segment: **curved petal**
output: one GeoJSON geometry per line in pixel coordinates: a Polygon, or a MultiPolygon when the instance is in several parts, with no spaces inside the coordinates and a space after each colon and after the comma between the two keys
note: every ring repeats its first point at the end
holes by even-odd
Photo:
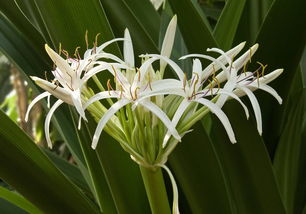
{"type": "Polygon", "coordinates": [[[126,28],[124,32],[124,38],[125,38],[123,47],[124,59],[125,62],[128,66],[133,67],[135,66],[134,59],[134,55],[133,46],[130,34],[128,29],[126,28]]]}
{"type": "MultiPolygon", "coordinates": [[[[163,60],[169,64],[177,75],[179,77],[180,81],[184,81],[185,77],[185,75],[181,68],[173,61],[170,59],[166,57],[156,54],[148,54],[146,55],[141,55],[141,57],[153,57],[154,61],[158,59],[163,60]]],[[[154,62],[150,63],[151,64],[154,62]]]]}
{"type": "Polygon", "coordinates": [[[44,92],[34,98],[32,101],[29,105],[27,109],[27,111],[25,117],[25,122],[29,121],[28,120],[29,115],[30,111],[35,104],[42,99],[48,96],[50,96],[50,93],[48,92],[44,92]]]}
{"type": "MultiPolygon", "coordinates": [[[[172,123],[175,128],[178,123],[180,119],[189,105],[191,103],[188,100],[184,99],[180,104],[173,117],[171,123],[172,121],[172,123]]],[[[170,131],[168,130],[164,138],[162,146],[164,147],[162,148],[165,148],[169,139],[170,139],[171,135],[170,131]]]]}
{"type": "Polygon", "coordinates": [[[165,164],[163,164],[159,165],[159,166],[165,169],[169,176],[171,181],[173,192],[173,203],[172,212],[173,214],[177,214],[181,213],[179,211],[178,192],[178,189],[175,179],[170,170],[165,164]]]}
{"type": "Polygon", "coordinates": [[[251,90],[244,86],[239,86],[236,88],[238,88],[245,92],[245,93],[249,98],[253,108],[255,115],[255,116],[257,123],[257,128],[260,135],[262,135],[262,120],[260,106],[256,97],[251,90]]]}
{"type": "Polygon", "coordinates": [[[71,95],[73,103],[77,111],[82,118],[86,121],[87,121],[84,110],[82,107],[82,103],[80,90],[78,88],[78,90],[71,92],[71,95]]]}
{"type": "Polygon", "coordinates": [[[123,41],[126,39],[122,38],[117,38],[110,40],[104,43],[98,47],[97,46],[96,52],[99,53],[105,48],[109,45],[115,42],[119,41],[123,41]]]}
{"type": "Polygon", "coordinates": [[[57,100],[51,108],[48,113],[45,120],[45,124],[44,128],[45,130],[45,134],[47,142],[49,148],[52,148],[52,141],[51,143],[49,128],[50,130],[50,124],[51,118],[54,113],[55,110],[63,103],[65,103],[61,100],[57,100]]]}
{"type": "MultiPolygon", "coordinates": [[[[174,15],[169,24],[166,31],[162,45],[161,51],[161,55],[166,57],[170,58],[172,50],[175,37],[177,22],[177,17],[178,16],[174,15]]],[[[166,62],[162,60],[160,62],[160,71],[163,72],[166,66],[166,62]]]]}
{"type": "Polygon", "coordinates": [[[149,101],[144,101],[140,103],[140,104],[149,110],[159,118],[169,130],[174,137],[179,141],[181,141],[181,138],[175,127],[173,125],[168,117],[158,106],[153,103],[149,101]]]}
{"type": "MultiPolygon", "coordinates": [[[[273,88],[269,86],[264,84],[260,84],[258,88],[258,86],[258,84],[253,82],[254,83],[252,83],[246,87],[254,87],[254,89],[260,88],[258,89],[260,89],[264,91],[265,91],[273,96],[279,103],[280,104],[282,104],[282,99],[278,94],[273,88]]],[[[252,88],[251,89],[252,91],[252,88]]]]}
{"type": "Polygon", "coordinates": [[[181,59],[185,59],[189,57],[194,57],[203,58],[212,61],[212,63],[204,69],[201,73],[201,79],[207,78],[209,76],[214,72],[218,71],[221,67],[223,71],[224,72],[228,70],[225,66],[226,65],[219,60],[220,57],[216,59],[213,57],[207,55],[201,54],[189,54],[191,55],[186,55],[180,58],[181,59]]]}
{"type": "Polygon", "coordinates": [[[267,84],[274,80],[275,79],[280,75],[282,74],[283,70],[284,69],[277,69],[264,76],[259,78],[259,82],[262,83],[267,84]]]}
{"type": "Polygon", "coordinates": [[[65,59],[64,59],[58,54],[53,50],[46,44],[45,45],[45,49],[49,56],[59,69],[60,70],[62,75],[67,77],[67,79],[69,78],[68,73],[71,76],[73,74],[73,70],[72,69],[65,59]]]}
{"type": "Polygon", "coordinates": [[[120,97],[120,93],[122,92],[118,91],[102,91],[104,92],[100,92],[91,97],[84,105],[83,108],[84,110],[90,105],[95,102],[99,100],[110,98],[118,98],[120,97]]]}
{"type": "Polygon", "coordinates": [[[70,91],[69,91],[66,89],[58,86],[43,79],[33,76],[31,76],[31,79],[39,86],[43,89],[47,91],[51,94],[55,96],[57,98],[62,100],[67,103],[71,105],[73,105],[73,102],[70,95],[70,91]]]}
{"type": "Polygon", "coordinates": [[[92,144],[92,148],[95,149],[98,143],[98,141],[104,127],[114,114],[123,107],[131,102],[132,101],[130,101],[126,99],[121,99],[111,106],[109,109],[103,116],[100,120],[95,131],[93,138],[92,144]]]}
{"type": "Polygon", "coordinates": [[[230,123],[229,120],[225,114],[218,105],[217,105],[206,99],[202,98],[194,100],[194,101],[202,104],[206,106],[210,109],[210,111],[216,115],[219,119],[223,125],[228,135],[230,140],[232,143],[236,143],[235,135],[232,128],[230,123]]]}
{"type": "Polygon", "coordinates": [[[250,62],[251,57],[254,55],[257,50],[259,45],[257,44],[254,45],[246,52],[233,62],[233,66],[238,70],[240,70],[249,60],[250,62]]]}
{"type": "MultiPolygon", "coordinates": [[[[216,103],[221,109],[227,100],[228,99],[228,95],[224,94],[221,94],[216,103]]],[[[223,91],[228,91],[230,93],[233,91],[236,85],[236,83],[231,82],[233,81],[228,81],[224,86],[223,91]]]]}

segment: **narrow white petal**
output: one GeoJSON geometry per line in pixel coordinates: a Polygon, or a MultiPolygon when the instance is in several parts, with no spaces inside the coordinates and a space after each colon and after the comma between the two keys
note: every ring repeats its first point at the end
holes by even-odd
{"type": "Polygon", "coordinates": [[[144,101],[140,103],[138,104],[140,104],[149,110],[159,118],[169,130],[174,137],[179,141],[181,141],[181,138],[179,134],[173,125],[168,117],[158,106],[153,103],[149,101],[144,101]]]}
{"type": "MultiPolygon", "coordinates": [[[[176,127],[178,123],[188,106],[189,106],[190,102],[188,100],[184,99],[180,104],[173,117],[171,123],[172,121],[173,126],[176,127]]],[[[167,144],[167,143],[171,136],[171,132],[168,130],[164,138],[162,146],[164,147],[162,148],[165,148],[167,144]]]]}
{"type": "Polygon", "coordinates": [[[256,97],[251,90],[244,86],[240,86],[236,87],[238,88],[245,92],[246,94],[249,98],[251,102],[255,115],[255,116],[257,123],[257,128],[260,135],[262,135],[262,120],[260,107],[258,101],[256,97]]]}
{"type": "Polygon", "coordinates": [[[233,63],[233,67],[234,67],[238,70],[240,70],[249,60],[250,62],[251,57],[254,55],[257,50],[259,45],[257,44],[254,45],[247,51],[241,56],[236,60],[233,63]]]}
{"type": "Polygon", "coordinates": [[[64,75],[66,72],[69,73],[71,76],[73,72],[73,71],[71,67],[69,65],[65,59],[64,59],[53,50],[46,44],[45,45],[45,49],[49,56],[56,65],[62,72],[64,75]]]}
{"type": "Polygon", "coordinates": [[[120,97],[120,93],[122,92],[118,91],[102,91],[104,92],[100,92],[91,97],[84,105],[83,108],[84,110],[90,105],[95,102],[99,100],[110,98],[118,98],[120,97]]]}
{"type": "Polygon", "coordinates": [[[29,121],[28,120],[30,111],[35,104],[42,99],[48,96],[50,96],[50,93],[48,92],[44,92],[34,98],[30,104],[29,105],[27,109],[27,111],[25,117],[25,122],[29,121]]]}
{"type": "MultiPolygon", "coordinates": [[[[166,31],[163,42],[161,50],[161,55],[166,57],[170,58],[174,42],[176,30],[177,22],[177,17],[178,16],[174,15],[169,24],[166,31]]],[[[160,71],[163,72],[165,68],[167,63],[165,61],[161,60],[160,63],[160,71]]]]}
{"type": "Polygon", "coordinates": [[[52,143],[50,137],[50,124],[51,118],[57,108],[63,103],[65,103],[61,100],[57,100],[51,108],[48,113],[45,120],[45,124],[44,128],[45,130],[45,134],[47,142],[49,148],[52,148],[52,143]]]}
{"type": "Polygon", "coordinates": [[[262,83],[267,84],[274,80],[275,79],[280,75],[282,74],[283,70],[284,69],[278,69],[276,70],[275,70],[264,76],[259,78],[259,82],[262,83]]]}
{"type": "Polygon", "coordinates": [[[173,203],[172,212],[173,214],[177,214],[181,213],[179,211],[178,192],[178,189],[175,179],[170,170],[166,165],[162,164],[163,165],[158,165],[161,167],[165,169],[169,176],[171,181],[173,192],[173,203]]]}
{"type": "Polygon", "coordinates": [[[98,59],[104,58],[106,59],[110,59],[117,62],[123,64],[124,66],[125,62],[118,57],[112,54],[107,53],[103,52],[103,53],[96,54],[95,57],[98,59]]]}
{"type": "Polygon", "coordinates": [[[202,98],[195,100],[194,101],[202,104],[208,107],[212,113],[214,113],[219,119],[223,125],[228,135],[230,140],[232,143],[236,143],[235,135],[232,128],[230,123],[229,120],[225,114],[218,105],[217,105],[206,99],[202,98]]]}
{"type": "Polygon", "coordinates": [[[105,49],[103,48],[105,48],[109,45],[115,42],[120,41],[124,41],[124,38],[116,38],[114,39],[113,39],[104,43],[103,44],[96,48],[96,52],[99,53],[105,49]]]}
{"type": "Polygon", "coordinates": [[[252,90],[253,89],[257,89],[257,88],[261,89],[261,90],[265,91],[273,96],[279,103],[280,104],[282,104],[282,99],[278,94],[273,88],[269,86],[264,84],[260,84],[258,88],[258,86],[259,85],[255,82],[251,83],[250,85],[246,86],[252,90]]]}
{"type": "Polygon", "coordinates": [[[95,149],[98,143],[98,141],[104,127],[114,114],[120,109],[126,105],[131,102],[132,101],[130,101],[126,99],[121,99],[111,106],[109,109],[103,116],[100,120],[95,131],[93,138],[92,144],[92,148],[95,149]]]}
{"type": "Polygon", "coordinates": [[[223,90],[219,90],[221,91],[218,93],[223,94],[225,94],[231,97],[240,103],[244,110],[246,115],[247,119],[249,118],[249,112],[247,107],[246,106],[237,95],[232,92],[223,90]]]}
{"type": "Polygon", "coordinates": [[[192,54],[181,57],[180,59],[184,59],[188,57],[194,57],[203,58],[211,61],[213,62],[202,71],[201,79],[205,78],[209,76],[214,72],[218,71],[221,67],[223,70],[223,71],[227,71],[228,69],[224,66],[226,65],[219,60],[220,57],[216,59],[210,56],[202,54],[192,54]]]}
{"type": "MultiPolygon", "coordinates": [[[[228,98],[228,95],[225,94],[221,94],[216,103],[221,109],[227,100],[228,98]]],[[[233,91],[236,85],[237,84],[231,81],[228,81],[224,86],[223,91],[228,91],[230,93],[233,91]]]]}
{"type": "MultiPolygon", "coordinates": [[[[156,60],[159,59],[164,60],[166,62],[170,65],[181,81],[184,81],[185,75],[181,68],[173,61],[170,59],[166,57],[160,55],[154,54],[150,54],[146,55],[141,55],[141,57],[146,57],[144,56],[150,57],[154,57],[152,58],[156,60]]],[[[151,65],[153,63],[152,61],[151,65]]]]}
{"type": "Polygon", "coordinates": [[[51,94],[55,96],[57,98],[62,100],[67,103],[71,105],[73,105],[73,102],[70,95],[70,91],[69,91],[66,89],[49,82],[43,79],[33,76],[31,76],[31,79],[39,86],[43,89],[47,91],[51,94]]]}
{"type": "Polygon", "coordinates": [[[124,37],[125,39],[123,48],[124,56],[124,60],[127,65],[131,67],[133,67],[135,66],[134,61],[134,55],[133,46],[130,34],[128,29],[126,28],[124,32],[124,37]]]}
{"type": "Polygon", "coordinates": [[[82,118],[87,121],[84,110],[82,107],[81,93],[79,89],[78,90],[71,92],[71,95],[73,103],[77,111],[82,118]]]}

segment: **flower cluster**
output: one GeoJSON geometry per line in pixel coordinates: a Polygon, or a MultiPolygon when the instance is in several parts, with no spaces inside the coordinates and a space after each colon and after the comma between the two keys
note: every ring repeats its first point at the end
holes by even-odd
{"type": "MultiPolygon", "coordinates": [[[[74,106],[80,117],[79,129],[81,126],[81,119],[86,120],[85,110],[88,110],[98,123],[92,142],[92,148],[96,149],[103,129],[120,143],[124,150],[128,152],[133,160],[142,166],[151,168],[162,167],[169,171],[165,165],[168,156],[185,134],[190,132],[191,127],[205,115],[210,112],[216,115],[223,125],[231,142],[236,143],[235,135],[229,120],[222,108],[227,100],[233,99],[239,102],[244,110],[247,117],[249,117],[249,110],[240,98],[245,95],[249,98],[255,114],[258,132],[262,134],[262,127],[260,107],[253,91],[259,89],[266,91],[276,98],[279,103],[283,102],[276,91],[267,84],[279,76],[283,70],[277,69],[264,76],[265,66],[260,63],[257,70],[250,72],[247,66],[258,47],[257,43],[239,57],[237,57],[246,44],[244,42],[225,52],[217,48],[207,49],[207,52],[213,52],[219,56],[215,58],[209,55],[197,54],[192,54],[181,57],[180,60],[193,57],[193,65],[191,71],[183,71],[176,62],[170,59],[176,28],[176,16],[171,21],[167,29],[160,54],[147,54],[141,55],[141,66],[136,67],[134,59],[134,52],[131,37],[127,29],[122,39],[115,39],[98,46],[96,41],[93,48],[87,50],[82,59],[77,48],[74,57],[70,57],[66,51],[61,51],[66,56],[66,60],[46,45],[46,50],[56,66],[52,73],[55,79],[51,82],[37,77],[32,77],[36,84],[46,91],[35,98],[30,105],[26,117],[26,121],[33,105],[41,99],[53,95],[58,99],[51,108],[45,120],[45,132],[48,145],[52,147],[49,132],[50,119],[55,110],[63,103],[74,106]],[[112,54],[104,51],[105,47],[114,42],[123,40],[123,60],[112,54]],[[114,77],[102,84],[95,75],[100,72],[106,72],[114,77]],[[92,90],[87,82],[91,77],[100,90],[97,94],[92,90]],[[164,73],[173,70],[175,78],[164,78],[164,73]],[[204,68],[200,60],[207,60],[211,63],[204,68]],[[154,62],[159,61],[159,66],[154,62]]],[[[176,200],[174,206],[178,210],[176,200]]]]}

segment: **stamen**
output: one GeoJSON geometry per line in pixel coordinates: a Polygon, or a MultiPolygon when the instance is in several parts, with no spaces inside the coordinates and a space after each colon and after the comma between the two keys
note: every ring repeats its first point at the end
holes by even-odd
{"type": "Polygon", "coordinates": [[[62,52],[66,57],[66,59],[69,59],[70,58],[69,55],[68,51],[67,51],[63,49],[62,52]]]}
{"type": "Polygon", "coordinates": [[[136,100],[138,97],[137,93],[140,88],[138,87],[137,86],[134,92],[135,97],[136,98],[132,100],[136,100]]]}
{"type": "Polygon", "coordinates": [[[260,74],[258,70],[256,73],[257,77],[255,78],[257,78],[258,86],[259,88],[259,82],[260,74]]]}
{"type": "Polygon", "coordinates": [[[88,40],[88,31],[87,29],[85,33],[85,37],[86,49],[90,48],[89,47],[88,40]]]}
{"type": "Polygon", "coordinates": [[[196,93],[196,84],[197,84],[199,80],[199,76],[198,73],[194,73],[196,77],[193,85],[193,90],[192,97],[194,97],[196,93]]]}
{"type": "Polygon", "coordinates": [[[45,80],[49,81],[47,77],[47,71],[44,72],[45,80]]]}
{"type": "Polygon", "coordinates": [[[74,55],[78,60],[82,60],[81,59],[78,49],[79,51],[80,47],[81,46],[76,47],[74,54],[74,55]]]}
{"type": "Polygon", "coordinates": [[[111,96],[110,91],[110,90],[114,90],[113,89],[110,83],[110,79],[108,79],[107,84],[107,85],[109,96],[111,96]]]}
{"type": "Polygon", "coordinates": [[[56,90],[59,85],[59,84],[58,80],[51,80],[53,81],[51,82],[56,84],[55,88],[53,88],[53,91],[56,90]]]}
{"type": "Polygon", "coordinates": [[[59,45],[58,54],[61,55],[62,48],[62,44],[60,42],[59,45]]]}
{"type": "Polygon", "coordinates": [[[251,64],[252,51],[251,47],[249,50],[249,61],[251,64]]]}
{"type": "Polygon", "coordinates": [[[140,82],[141,78],[141,74],[139,68],[136,68],[136,71],[138,75],[138,82],[140,82]]]}
{"type": "Polygon", "coordinates": [[[150,89],[152,92],[151,80],[151,76],[149,71],[148,74],[148,79],[149,77],[148,84],[150,89]]]}
{"type": "Polygon", "coordinates": [[[95,42],[93,43],[94,45],[93,51],[94,50],[93,52],[96,53],[96,49],[98,44],[98,38],[100,34],[99,32],[95,37],[95,42]]]}
{"type": "Polygon", "coordinates": [[[210,85],[209,89],[211,92],[211,96],[213,96],[213,81],[209,80],[207,81],[209,81],[209,85],[210,85]]]}
{"type": "MultiPolygon", "coordinates": [[[[66,72],[68,76],[69,76],[71,80],[70,81],[71,86],[69,88],[73,91],[75,90],[72,89],[73,83],[73,79],[71,75],[67,72],[66,72]]],[[[67,86],[67,83],[66,84],[67,86]]]]}
{"type": "Polygon", "coordinates": [[[187,83],[187,76],[185,72],[184,74],[183,87],[184,92],[185,92],[185,88],[187,83]]]}
{"type": "Polygon", "coordinates": [[[258,61],[257,60],[257,64],[259,64],[261,66],[262,70],[261,76],[262,75],[264,78],[264,72],[266,68],[268,65],[269,64],[264,65],[258,61]]]}

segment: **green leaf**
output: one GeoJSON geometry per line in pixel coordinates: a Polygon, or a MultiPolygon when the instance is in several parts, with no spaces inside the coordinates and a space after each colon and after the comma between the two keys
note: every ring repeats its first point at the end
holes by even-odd
{"type": "MultiPolygon", "coordinates": [[[[82,50],[86,49],[84,37],[87,29],[88,31],[90,45],[94,40],[95,35],[101,32],[102,41],[107,41],[113,39],[114,37],[109,24],[99,0],[80,1],[76,0],[64,1],[48,0],[46,1],[35,1],[41,17],[44,23],[50,37],[53,42],[54,47],[58,47],[59,43],[62,43],[64,49],[67,49],[70,53],[74,53],[74,51],[77,46],[81,46],[82,50]]],[[[117,45],[114,44],[110,47],[110,51],[116,54],[120,53],[117,45]]],[[[34,12],[35,8],[33,8],[34,12]]]]}
{"type": "Polygon", "coordinates": [[[198,4],[193,1],[189,0],[169,0],[169,1],[174,13],[178,15],[178,24],[188,50],[189,50],[189,53],[201,53],[205,52],[207,48],[216,47],[217,44],[213,36],[209,25],[204,14],[202,13],[201,9],[198,4]]]}
{"type": "MultiPolygon", "coordinates": [[[[159,16],[151,5],[149,1],[137,0],[115,0],[117,1],[109,0],[103,0],[101,2],[113,29],[115,33],[116,37],[123,37],[125,27],[128,28],[131,34],[132,40],[134,46],[135,52],[135,56],[146,53],[158,53],[158,37],[160,18],[159,16]]],[[[135,60],[139,61],[138,56],[135,60]]]]}
{"type": "Polygon", "coordinates": [[[77,166],[70,163],[49,150],[50,149],[45,149],[44,152],[48,157],[56,166],[59,169],[74,183],[87,194],[92,194],[90,189],[80,170],[77,166]]]}
{"type": "Polygon", "coordinates": [[[275,171],[278,179],[280,191],[288,214],[302,213],[302,211],[306,202],[305,198],[306,182],[305,183],[306,175],[304,171],[306,165],[305,152],[305,140],[302,139],[303,125],[305,118],[305,90],[298,93],[291,97],[290,102],[290,107],[287,111],[285,125],[275,154],[274,163],[275,171]]]}
{"type": "MultiPolygon", "coordinates": [[[[230,204],[231,196],[229,193],[225,183],[223,172],[220,167],[220,163],[209,138],[199,122],[193,129],[191,133],[186,135],[183,140],[169,157],[169,162],[178,183],[186,197],[186,199],[193,213],[232,213],[230,204]]],[[[179,198],[181,198],[180,194],[179,198]]]]}
{"type": "MultiPolygon", "coordinates": [[[[42,77],[45,70],[52,70],[43,61],[40,55],[36,54],[32,47],[27,42],[23,35],[19,32],[16,29],[7,19],[0,14],[0,48],[2,52],[6,54],[13,63],[15,63],[18,68],[18,70],[22,72],[36,93],[39,91],[32,81],[27,76],[37,76],[42,77]]],[[[76,133],[67,115],[69,116],[69,111],[65,108],[59,108],[55,113],[55,117],[57,119],[53,121],[58,128],[60,133],[67,144],[84,176],[87,177],[87,170],[84,163],[84,158],[77,138],[76,133]]],[[[45,109],[47,108],[46,103],[47,102],[43,102],[45,109]]]]}
{"type": "Polygon", "coordinates": [[[254,124],[250,121],[246,121],[245,117],[239,104],[231,102],[228,102],[223,108],[231,123],[237,139],[237,143],[233,145],[229,140],[228,137],[219,121],[214,117],[212,136],[214,140],[213,146],[220,160],[226,180],[232,193],[231,197],[235,212],[233,213],[255,213],[268,214],[275,213],[284,214],[286,213],[281,200],[272,167],[270,159],[264,144],[258,133],[255,132],[256,128],[254,124]],[[232,109],[236,109],[236,111],[232,111],[232,109]]]}
{"type": "Polygon", "coordinates": [[[2,198],[21,208],[26,211],[32,214],[41,214],[43,213],[39,210],[32,204],[27,200],[20,195],[16,193],[6,189],[6,188],[0,186],[0,198],[2,198]]]}
{"type": "Polygon", "coordinates": [[[2,112],[0,112],[0,118],[1,122],[0,131],[0,177],[7,183],[13,187],[31,202],[41,210],[46,213],[99,213],[97,207],[73,184],[60,172],[44,154],[26,134],[2,112]]]}
{"type": "MultiPolygon", "coordinates": [[[[150,209],[140,172],[138,165],[133,161],[131,159],[128,153],[124,151],[120,145],[112,138],[108,135],[106,133],[102,132],[99,143],[96,149],[99,160],[103,168],[110,188],[112,193],[113,198],[119,213],[150,213],[150,209]]],[[[96,128],[90,127],[90,130],[94,130],[96,128]]]]}
{"type": "MultiPolygon", "coordinates": [[[[289,91],[288,89],[292,82],[296,72],[305,46],[306,38],[306,20],[303,15],[306,4],[305,0],[295,0],[289,2],[285,0],[275,0],[261,28],[256,40],[260,46],[257,53],[256,53],[254,61],[259,61],[269,65],[269,71],[279,68],[284,68],[283,74],[275,81],[271,85],[280,95],[283,99],[283,105],[285,105],[288,100],[289,91]]],[[[283,106],[276,106],[272,97],[264,97],[259,98],[266,104],[262,106],[262,110],[266,115],[263,119],[265,127],[269,127],[269,131],[265,132],[264,133],[265,142],[269,144],[269,150],[273,150],[280,134],[280,126],[284,111],[283,106]]]]}
{"type": "MultiPolygon", "coordinates": [[[[99,160],[96,151],[91,148],[92,135],[90,136],[87,124],[83,124],[82,129],[77,132],[82,151],[84,155],[85,160],[88,170],[93,194],[95,195],[96,200],[100,206],[101,210],[106,213],[117,213],[115,205],[111,194],[111,190],[110,190],[102,167],[99,163],[99,160]]],[[[70,121],[74,124],[75,129],[77,129],[78,115],[73,109],[70,109],[71,115],[74,121],[70,121]]],[[[93,122],[95,121],[90,121],[93,122]]]]}
{"type": "Polygon", "coordinates": [[[231,48],[233,43],[234,37],[235,37],[238,26],[246,1],[247,0],[227,0],[224,8],[218,21],[213,33],[216,40],[221,48],[226,50],[231,48]]]}
{"type": "Polygon", "coordinates": [[[20,208],[5,200],[1,198],[0,199],[0,211],[1,213],[10,214],[28,214],[28,213],[20,208]]]}

